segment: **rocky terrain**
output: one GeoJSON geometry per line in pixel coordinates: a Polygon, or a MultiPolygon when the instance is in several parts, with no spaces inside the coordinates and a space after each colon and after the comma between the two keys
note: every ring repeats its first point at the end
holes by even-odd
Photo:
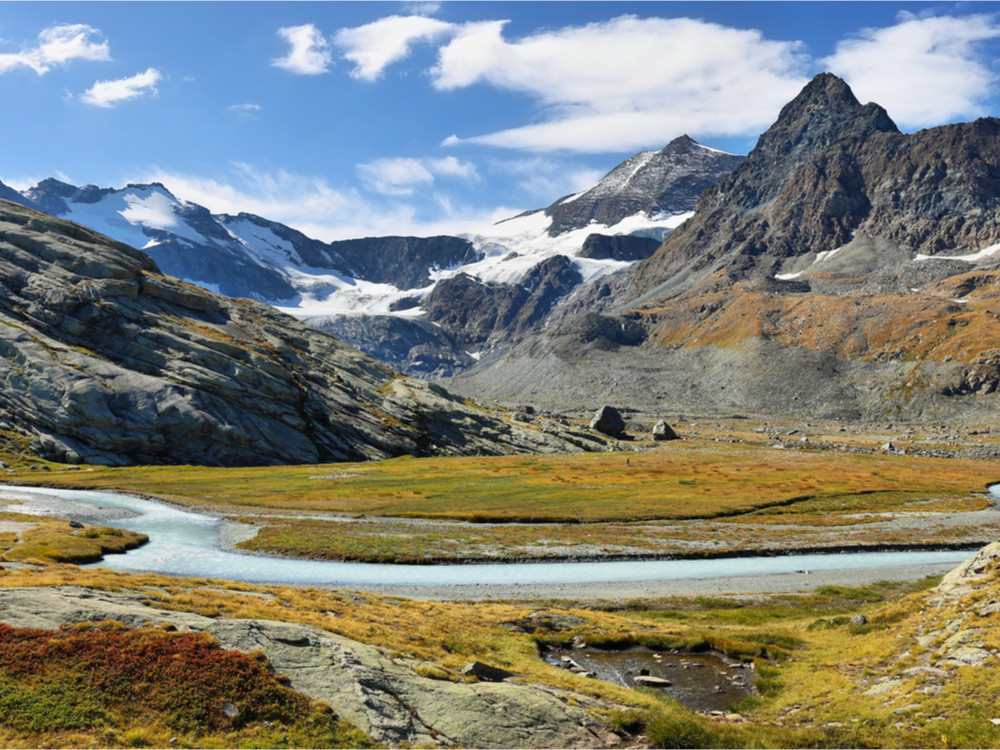
{"type": "Polygon", "coordinates": [[[230,465],[316,462],[323,460],[361,460],[406,454],[535,452],[587,448],[601,443],[540,418],[530,425],[515,422],[502,412],[490,413],[423,382],[402,378],[390,367],[262,303],[223,297],[162,274],[147,254],[68,222],[7,202],[0,202],[0,420],[5,428],[31,435],[42,455],[68,462],[230,465]]]}
{"type": "Polygon", "coordinates": [[[416,665],[388,658],[374,647],[310,625],[251,619],[223,620],[150,606],[146,594],[130,592],[111,593],[70,586],[64,587],[0,589],[1,621],[11,626],[53,629],[78,622],[114,620],[137,628],[145,623],[170,623],[176,628],[209,632],[225,649],[265,652],[273,669],[287,677],[290,687],[326,704],[378,742],[395,747],[404,743],[435,747],[604,747],[613,743],[616,737],[585,710],[602,706],[584,695],[574,695],[572,706],[564,692],[538,685],[499,680],[461,683],[421,676],[414,669],[416,665]]]}
{"type": "Polygon", "coordinates": [[[595,186],[577,195],[564,198],[543,210],[553,220],[547,232],[553,236],[575,229],[585,228],[592,224],[614,226],[626,218],[642,214],[650,217],[663,213],[683,213],[695,205],[701,193],[739,165],[745,157],[704,148],[685,134],[674,140],[658,152],[640,152],[613,169],[595,186]]]}
{"type": "Polygon", "coordinates": [[[594,405],[616,393],[619,404],[641,408],[790,414],[806,418],[980,421],[996,418],[1000,380],[1000,328],[996,314],[1000,282],[1000,121],[991,118],[902,135],[881,106],[860,104],[843,81],[826,73],[815,78],[782,112],[746,160],[702,195],[695,215],[671,234],[653,256],[616,275],[604,277],[571,294],[554,309],[546,330],[525,341],[497,363],[451,381],[451,387],[499,399],[514,398],[549,403],[586,399],[594,405]]]}

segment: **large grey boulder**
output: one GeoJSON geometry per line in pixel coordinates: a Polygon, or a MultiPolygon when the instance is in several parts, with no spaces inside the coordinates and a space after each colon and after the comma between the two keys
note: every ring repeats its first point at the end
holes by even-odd
{"type": "Polygon", "coordinates": [[[594,415],[590,423],[590,428],[594,430],[610,436],[617,437],[624,433],[626,426],[624,420],[618,410],[613,407],[605,405],[598,410],[594,415]]]}
{"type": "Polygon", "coordinates": [[[652,436],[655,441],[662,441],[679,439],[679,437],[670,425],[669,425],[663,420],[661,420],[655,424],[652,430],[652,436]]]}

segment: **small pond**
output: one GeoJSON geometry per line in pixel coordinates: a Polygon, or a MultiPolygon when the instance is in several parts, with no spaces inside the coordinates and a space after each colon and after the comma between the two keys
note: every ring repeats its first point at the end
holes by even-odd
{"type": "Polygon", "coordinates": [[[745,697],[755,694],[754,681],[756,674],[752,665],[729,660],[714,653],[668,652],[662,653],[636,647],[620,651],[604,650],[584,646],[583,648],[544,650],[543,657],[551,664],[627,687],[646,686],[660,691],[693,710],[704,712],[726,711],[745,697]]]}

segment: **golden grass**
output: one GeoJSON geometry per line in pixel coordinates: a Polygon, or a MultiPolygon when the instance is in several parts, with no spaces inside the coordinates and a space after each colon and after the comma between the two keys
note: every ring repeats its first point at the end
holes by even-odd
{"type": "Polygon", "coordinates": [[[10,481],[153,494],[190,506],[208,506],[228,512],[275,510],[503,522],[600,522],[721,517],[813,499],[863,498],[869,493],[896,493],[911,501],[965,498],[1000,478],[1000,471],[993,462],[894,456],[785,451],[737,445],[702,444],[686,441],[643,451],[536,457],[401,458],[372,463],[246,468],[158,467],[10,474],[10,481]]]}

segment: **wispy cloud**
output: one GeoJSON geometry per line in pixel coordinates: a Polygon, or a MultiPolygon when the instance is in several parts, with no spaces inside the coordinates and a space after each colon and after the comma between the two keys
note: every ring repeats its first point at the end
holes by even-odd
{"type": "Polygon", "coordinates": [[[588,189],[598,182],[604,174],[600,171],[562,159],[543,156],[528,156],[523,158],[507,159],[495,159],[490,161],[490,171],[513,177],[521,192],[541,205],[549,203],[562,196],[579,192],[588,189]]]}
{"type": "Polygon", "coordinates": [[[340,30],[334,37],[335,44],[345,50],[344,57],[356,65],[351,73],[352,77],[370,81],[378,79],[389,65],[406,57],[415,43],[433,41],[454,33],[455,25],[421,15],[405,16],[392,16],[355,28],[340,30]]]}
{"type": "Polygon", "coordinates": [[[328,42],[316,26],[312,24],[280,28],[276,33],[292,47],[286,56],[272,60],[273,65],[298,75],[317,75],[327,72],[332,63],[332,52],[328,42]]]}
{"type": "Polygon", "coordinates": [[[261,105],[253,103],[244,103],[231,105],[227,109],[227,110],[236,114],[241,117],[250,117],[261,111],[262,109],[261,105]]]}
{"type": "Polygon", "coordinates": [[[96,83],[81,96],[82,100],[87,103],[99,107],[110,108],[121,102],[137,98],[146,95],[154,95],[158,92],[156,86],[162,78],[161,73],[152,67],[131,77],[116,80],[100,81],[96,83]]]}
{"type": "Polygon", "coordinates": [[[47,73],[53,66],[62,65],[74,60],[106,61],[110,59],[110,51],[108,43],[102,39],[100,31],[84,24],[58,24],[45,29],[38,34],[38,45],[13,53],[0,53],[0,74],[21,67],[30,68],[40,75],[47,73]]]}
{"type": "Polygon", "coordinates": [[[449,156],[444,158],[425,159],[403,158],[388,158],[358,165],[357,170],[362,182],[371,190],[383,195],[396,196],[411,196],[419,187],[428,187],[434,183],[437,175],[470,180],[478,179],[478,173],[473,163],[449,156]]]}
{"type": "Polygon", "coordinates": [[[510,215],[510,210],[492,207],[488,210],[460,207],[436,220],[428,221],[418,219],[415,207],[399,201],[387,205],[380,201],[369,201],[354,189],[337,189],[327,178],[278,170],[270,170],[246,163],[233,163],[228,173],[214,177],[188,174],[159,169],[151,171],[141,178],[141,182],[160,182],[179,198],[197,203],[216,213],[253,213],[295,228],[311,237],[326,241],[371,236],[378,228],[392,227],[392,233],[425,236],[440,234],[455,234],[484,227],[496,220],[510,215]]]}
{"type": "Polygon", "coordinates": [[[865,28],[855,37],[839,42],[834,54],[820,61],[825,67],[846,80],[860,99],[875,101],[884,106],[892,117],[903,126],[914,127],[937,125],[954,118],[984,115],[984,101],[996,85],[997,76],[983,58],[978,46],[985,41],[1000,38],[1000,25],[995,15],[945,16],[918,17],[903,11],[897,24],[884,28],[865,28]]]}

